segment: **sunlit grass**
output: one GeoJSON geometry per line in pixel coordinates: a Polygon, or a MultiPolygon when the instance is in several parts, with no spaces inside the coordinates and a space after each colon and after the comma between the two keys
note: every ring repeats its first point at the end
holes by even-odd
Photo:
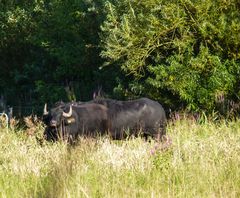
{"type": "Polygon", "coordinates": [[[43,127],[38,127],[33,134],[29,135],[23,130],[17,131],[13,129],[0,129],[0,197],[240,197],[240,121],[228,122],[222,121],[217,123],[207,122],[201,125],[190,119],[184,119],[168,123],[168,133],[172,139],[172,146],[167,150],[161,151],[153,141],[147,142],[140,138],[117,142],[107,138],[89,139],[80,139],[77,145],[70,147],[63,143],[50,143],[37,141],[35,137],[42,133],[43,127]],[[154,152],[151,151],[156,148],[154,152]]]}

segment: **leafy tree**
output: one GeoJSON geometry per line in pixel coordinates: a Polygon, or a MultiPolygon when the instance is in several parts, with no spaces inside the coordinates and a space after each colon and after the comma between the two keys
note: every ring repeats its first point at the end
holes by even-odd
{"type": "Polygon", "coordinates": [[[0,90],[1,94],[7,98],[8,102],[11,106],[16,105],[21,105],[22,101],[27,97],[31,97],[32,93],[29,88],[32,87],[32,83],[26,84],[26,75],[21,72],[26,69],[24,68],[30,66],[27,64],[31,61],[31,56],[29,50],[32,46],[29,41],[29,37],[31,33],[35,28],[35,24],[32,18],[32,12],[34,8],[32,1],[17,1],[12,0],[8,1],[1,1],[0,4],[0,70],[1,68],[0,77],[0,90]]]}
{"type": "Polygon", "coordinates": [[[42,80],[45,85],[50,84],[57,84],[57,86],[61,85],[66,91],[68,99],[73,100],[87,100],[92,98],[92,92],[97,86],[101,85],[110,89],[109,84],[113,87],[113,77],[109,75],[105,69],[100,70],[99,68],[102,64],[102,59],[99,55],[100,51],[99,44],[99,37],[100,25],[104,19],[105,14],[103,8],[103,1],[75,0],[71,0],[67,1],[51,1],[42,7],[42,15],[38,19],[38,33],[32,37],[32,42],[46,51],[53,60],[52,64],[47,63],[48,70],[52,75],[42,80]],[[52,82],[48,82],[50,78],[52,82]]]}
{"type": "Polygon", "coordinates": [[[41,113],[44,102],[53,103],[59,100],[84,100],[91,99],[93,90],[99,85],[107,87],[106,91],[111,90],[114,85],[114,70],[99,69],[102,63],[102,58],[98,56],[100,52],[99,43],[99,35],[100,25],[104,18],[105,14],[102,9],[103,1],[75,0],[64,1],[48,0],[35,1],[23,0],[19,1],[13,0],[9,1],[0,1],[0,67],[1,71],[0,76],[0,94],[5,96],[9,105],[14,106],[15,110],[20,106],[29,106],[29,110],[24,113],[31,113],[31,109],[35,106],[36,111],[41,113]]]}
{"type": "Polygon", "coordinates": [[[211,0],[202,1],[180,0],[169,1],[165,0],[150,0],[146,1],[128,0],[122,0],[113,3],[107,2],[106,7],[108,13],[107,18],[102,27],[102,44],[103,50],[101,54],[106,60],[106,64],[114,64],[119,66],[125,73],[132,78],[129,83],[127,90],[136,95],[147,95],[153,98],[160,100],[169,105],[175,107],[183,104],[191,110],[197,110],[201,109],[212,110],[216,107],[216,99],[223,95],[227,99],[235,99],[240,97],[239,92],[240,42],[239,36],[240,28],[240,14],[239,10],[240,6],[239,2],[235,0],[219,0],[215,1],[211,0]]]}

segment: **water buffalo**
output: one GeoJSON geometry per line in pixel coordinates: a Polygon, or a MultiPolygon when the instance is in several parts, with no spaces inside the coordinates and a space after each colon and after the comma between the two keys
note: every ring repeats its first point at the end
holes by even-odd
{"type": "Polygon", "coordinates": [[[48,139],[57,139],[57,137],[66,137],[74,139],[79,135],[96,136],[97,133],[104,134],[108,133],[113,139],[123,139],[130,135],[142,135],[145,137],[150,136],[160,141],[165,134],[166,115],[163,107],[158,102],[145,98],[139,98],[141,99],[126,101],[121,101],[109,99],[98,99],[83,103],[62,103],[52,108],[49,113],[44,107],[44,121],[47,126],[45,133],[48,139]]]}
{"type": "Polygon", "coordinates": [[[83,136],[95,136],[98,134],[103,134],[108,129],[107,122],[108,124],[107,115],[107,108],[104,106],[99,104],[91,103],[81,104],[83,103],[69,103],[65,104],[63,103],[51,109],[48,113],[45,106],[44,110],[43,121],[47,126],[44,133],[47,140],[52,140],[54,141],[60,139],[72,141],[76,139],[78,135],[83,136]]]}
{"type": "Polygon", "coordinates": [[[157,102],[147,98],[141,98],[139,99],[126,101],[122,101],[110,99],[97,99],[92,102],[103,105],[108,108],[108,119],[109,121],[111,134],[114,139],[121,139],[126,137],[126,135],[139,135],[140,132],[144,137],[150,136],[158,140],[162,139],[166,132],[165,130],[166,122],[166,115],[164,110],[162,106],[157,102]]]}

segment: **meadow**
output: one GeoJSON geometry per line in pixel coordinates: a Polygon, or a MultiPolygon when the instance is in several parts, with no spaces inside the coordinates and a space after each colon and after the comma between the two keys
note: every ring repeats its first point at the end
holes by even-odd
{"type": "Polygon", "coordinates": [[[163,150],[153,141],[147,142],[140,138],[132,138],[122,141],[114,141],[104,137],[96,139],[82,139],[74,146],[69,146],[63,142],[51,143],[41,140],[44,128],[41,123],[34,125],[28,124],[28,128],[0,127],[0,197],[6,198],[31,197],[48,197],[52,198],[79,197],[156,197],[225,197],[240,197],[240,120],[230,121],[219,121],[215,122],[207,120],[200,122],[187,118],[183,118],[168,122],[167,133],[172,139],[172,145],[167,149],[163,150]]]}

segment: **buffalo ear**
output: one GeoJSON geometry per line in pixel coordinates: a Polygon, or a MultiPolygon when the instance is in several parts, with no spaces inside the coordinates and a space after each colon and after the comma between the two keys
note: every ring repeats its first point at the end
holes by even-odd
{"type": "Polygon", "coordinates": [[[65,120],[66,125],[67,124],[71,124],[76,122],[75,119],[76,118],[69,118],[65,120]]]}

